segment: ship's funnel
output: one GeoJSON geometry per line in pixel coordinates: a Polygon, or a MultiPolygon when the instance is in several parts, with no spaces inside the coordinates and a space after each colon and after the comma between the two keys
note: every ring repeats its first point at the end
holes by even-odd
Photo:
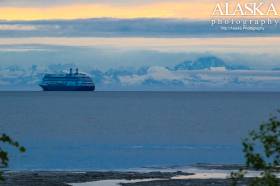
{"type": "Polygon", "coordinates": [[[78,76],[79,72],[78,68],[76,68],[76,69],[76,73],[78,76]]]}
{"type": "Polygon", "coordinates": [[[71,76],[73,72],[71,71],[73,71],[71,67],[70,70],[70,74],[71,76]]]}

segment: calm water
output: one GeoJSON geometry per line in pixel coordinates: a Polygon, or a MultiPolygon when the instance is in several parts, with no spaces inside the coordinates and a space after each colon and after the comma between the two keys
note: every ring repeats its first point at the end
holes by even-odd
{"type": "Polygon", "coordinates": [[[276,109],[280,108],[280,93],[192,93],[122,92],[0,92],[0,124],[1,130],[13,136],[28,148],[27,154],[19,155],[13,154],[11,168],[16,169],[65,169],[70,170],[77,169],[81,170],[96,169],[121,169],[148,166],[186,165],[196,163],[239,163],[243,161],[240,145],[240,139],[246,135],[249,129],[255,128],[260,123],[268,118],[270,113],[274,113],[276,109]]]}

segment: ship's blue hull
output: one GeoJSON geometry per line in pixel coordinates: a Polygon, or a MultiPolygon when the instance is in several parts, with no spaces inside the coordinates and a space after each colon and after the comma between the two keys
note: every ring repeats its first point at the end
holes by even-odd
{"type": "Polygon", "coordinates": [[[95,90],[95,86],[93,81],[92,81],[91,77],[86,74],[80,73],[79,74],[78,69],[76,69],[76,73],[72,73],[72,69],[70,69],[70,73],[68,74],[64,73],[56,74],[45,74],[40,85],[44,91],[93,91],[95,90]]]}
{"type": "Polygon", "coordinates": [[[46,85],[40,85],[44,91],[93,91],[95,90],[95,86],[62,86],[46,85]]]}

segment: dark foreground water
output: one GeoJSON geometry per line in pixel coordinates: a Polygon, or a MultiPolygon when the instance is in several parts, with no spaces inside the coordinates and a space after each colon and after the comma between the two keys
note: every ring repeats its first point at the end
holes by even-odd
{"type": "Polygon", "coordinates": [[[13,152],[11,169],[61,169],[65,170],[120,169],[155,166],[187,165],[197,163],[239,163],[243,162],[240,144],[240,139],[246,135],[249,129],[255,128],[269,117],[270,113],[275,113],[276,109],[280,108],[280,93],[218,93],[142,92],[11,92],[0,92],[0,124],[1,130],[16,138],[27,147],[27,152],[21,156],[13,152]]]}

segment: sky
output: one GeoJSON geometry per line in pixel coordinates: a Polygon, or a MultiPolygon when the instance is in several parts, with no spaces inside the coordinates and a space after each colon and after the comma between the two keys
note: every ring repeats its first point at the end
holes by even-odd
{"type": "Polygon", "coordinates": [[[38,0],[40,1],[32,0],[25,1],[23,0],[1,0],[0,5],[1,19],[10,20],[27,20],[50,19],[74,19],[100,17],[129,18],[177,18],[200,19],[208,18],[213,8],[214,4],[212,1],[204,0],[200,1],[178,0],[172,0],[138,1],[116,0],[80,0],[76,1],[72,0],[65,0],[53,1],[55,0],[46,1],[38,0]]]}
{"type": "MultiPolygon", "coordinates": [[[[1,14],[0,18],[6,20],[19,20],[64,19],[74,19],[97,18],[107,17],[120,18],[166,18],[189,19],[208,19],[212,17],[213,11],[218,3],[222,3],[222,7],[225,7],[223,1],[213,0],[155,0],[151,1],[147,0],[130,1],[126,0],[50,0],[46,1],[40,0],[0,0],[0,10],[1,14]]],[[[231,6],[230,10],[234,10],[235,4],[238,1],[230,1],[231,6]]],[[[240,0],[239,3],[252,2],[256,2],[251,0],[240,0]]],[[[276,1],[272,1],[265,1],[268,2],[273,2],[276,4],[280,4],[276,1]]],[[[265,5],[269,5],[269,3],[265,3],[265,5]]],[[[263,10],[266,9],[264,5],[263,10]]]]}
{"type": "MultiPolygon", "coordinates": [[[[46,1],[42,0],[0,0],[0,10],[1,14],[0,19],[9,20],[19,20],[64,19],[74,19],[97,18],[107,17],[120,18],[166,18],[189,19],[210,19],[217,4],[218,3],[222,3],[222,7],[224,7],[224,1],[214,0],[150,0],[136,0],[132,1],[126,0],[50,0],[46,1]]],[[[279,5],[278,1],[268,0],[264,5],[269,5],[272,1],[275,5],[279,5]]],[[[230,10],[233,10],[237,1],[228,1],[231,5],[230,10]]],[[[251,2],[257,2],[253,0],[239,0],[240,3],[251,2]]],[[[262,8],[265,10],[266,6],[262,8]]],[[[258,4],[260,1],[257,1],[258,4]]]]}
{"type": "MultiPolygon", "coordinates": [[[[38,87],[38,83],[44,74],[66,70],[71,67],[79,67],[81,71],[91,75],[102,90],[113,89],[121,90],[126,89],[174,89],[178,90],[195,89],[216,89],[280,90],[280,55],[278,51],[280,47],[280,23],[272,25],[266,25],[264,31],[222,31],[219,25],[212,26],[209,20],[218,0],[116,0],[0,0],[0,89],[8,89],[16,87],[38,87]]],[[[242,0],[238,2],[252,1],[254,0],[242,0]]]]}

